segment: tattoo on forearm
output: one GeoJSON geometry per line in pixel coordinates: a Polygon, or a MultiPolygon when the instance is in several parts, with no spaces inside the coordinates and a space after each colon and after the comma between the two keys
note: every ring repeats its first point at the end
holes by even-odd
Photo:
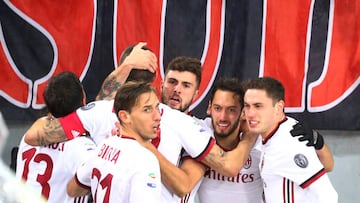
{"type": "Polygon", "coordinates": [[[117,91],[117,90],[121,85],[121,83],[117,81],[115,76],[109,76],[104,82],[98,94],[98,99],[101,100],[107,98],[112,95],[112,93],[117,91]]]}
{"type": "Polygon", "coordinates": [[[42,146],[47,144],[49,143],[46,143],[44,139],[39,133],[38,131],[37,136],[37,142],[39,146],[42,146]]]}
{"type": "Polygon", "coordinates": [[[214,150],[210,151],[210,152],[204,159],[205,162],[209,165],[213,167],[215,166],[218,167],[222,167],[224,164],[224,160],[221,158],[225,157],[226,153],[226,152],[219,147],[216,151],[214,150]]]}
{"type": "Polygon", "coordinates": [[[53,119],[55,120],[48,120],[46,124],[43,128],[43,133],[44,131],[45,136],[41,136],[39,133],[37,137],[38,142],[40,145],[44,145],[57,142],[62,142],[67,140],[67,138],[58,119],[53,119]]]}

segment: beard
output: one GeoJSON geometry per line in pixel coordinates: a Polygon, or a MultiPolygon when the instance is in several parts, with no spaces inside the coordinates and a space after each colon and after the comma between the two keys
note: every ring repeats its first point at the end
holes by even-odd
{"type": "Polygon", "coordinates": [[[171,99],[167,99],[163,94],[162,97],[162,102],[167,105],[174,109],[178,110],[182,112],[189,111],[190,106],[194,97],[194,95],[191,99],[190,102],[186,103],[183,104],[183,106],[180,102],[180,106],[176,108],[173,108],[173,107],[169,105],[169,100],[171,99]]]}
{"type": "Polygon", "coordinates": [[[190,107],[191,103],[187,103],[182,106],[181,104],[178,110],[182,112],[188,111],[190,107]]]}
{"type": "Polygon", "coordinates": [[[231,135],[237,128],[239,124],[240,118],[239,118],[233,123],[232,124],[229,129],[228,131],[222,132],[217,131],[216,127],[216,123],[215,125],[214,121],[212,117],[212,124],[214,131],[215,138],[216,137],[225,138],[231,135]]]}

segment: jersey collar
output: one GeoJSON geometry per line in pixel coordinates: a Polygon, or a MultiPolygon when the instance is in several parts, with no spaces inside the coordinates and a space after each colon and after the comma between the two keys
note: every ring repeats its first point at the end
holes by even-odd
{"type": "Polygon", "coordinates": [[[284,123],[287,119],[286,115],[277,125],[266,137],[262,139],[262,144],[266,144],[269,139],[274,135],[282,123],[284,123]]]}

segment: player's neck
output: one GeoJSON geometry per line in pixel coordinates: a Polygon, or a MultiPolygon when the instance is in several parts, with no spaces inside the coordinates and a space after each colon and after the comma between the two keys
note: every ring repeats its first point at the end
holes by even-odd
{"type": "Polygon", "coordinates": [[[215,135],[216,143],[224,149],[229,150],[231,150],[235,148],[239,142],[240,140],[239,133],[239,129],[236,129],[235,131],[230,134],[230,135],[226,137],[222,137],[215,135]]]}
{"type": "Polygon", "coordinates": [[[122,129],[121,132],[122,135],[127,135],[125,136],[133,138],[141,144],[144,144],[142,143],[147,142],[151,139],[145,139],[141,136],[133,131],[134,130],[126,129],[122,129]]]}

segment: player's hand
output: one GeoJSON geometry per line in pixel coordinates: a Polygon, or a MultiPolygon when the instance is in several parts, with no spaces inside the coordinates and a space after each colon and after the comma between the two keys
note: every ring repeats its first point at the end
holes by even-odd
{"type": "Polygon", "coordinates": [[[318,150],[322,148],[324,144],[324,140],[322,135],[316,131],[315,131],[311,129],[307,126],[303,124],[299,123],[297,123],[297,124],[293,126],[293,128],[290,132],[293,137],[299,136],[298,140],[301,141],[308,141],[307,146],[314,146],[314,148],[318,150]]]}
{"type": "Polygon", "coordinates": [[[240,121],[239,119],[240,125],[240,131],[244,133],[246,133],[250,130],[249,129],[246,119],[244,110],[242,110],[240,117],[240,121]]]}
{"type": "Polygon", "coordinates": [[[155,54],[151,51],[142,49],[142,47],[146,46],[148,44],[144,42],[140,42],[135,46],[134,47],[129,56],[126,57],[123,63],[124,64],[131,66],[133,68],[137,69],[148,70],[151,72],[156,72],[157,68],[157,58],[155,54]]]}
{"type": "Polygon", "coordinates": [[[240,122],[240,130],[242,133],[242,141],[246,140],[253,146],[259,136],[259,134],[251,132],[250,131],[246,120],[244,111],[242,111],[239,122],[240,122]]]}

